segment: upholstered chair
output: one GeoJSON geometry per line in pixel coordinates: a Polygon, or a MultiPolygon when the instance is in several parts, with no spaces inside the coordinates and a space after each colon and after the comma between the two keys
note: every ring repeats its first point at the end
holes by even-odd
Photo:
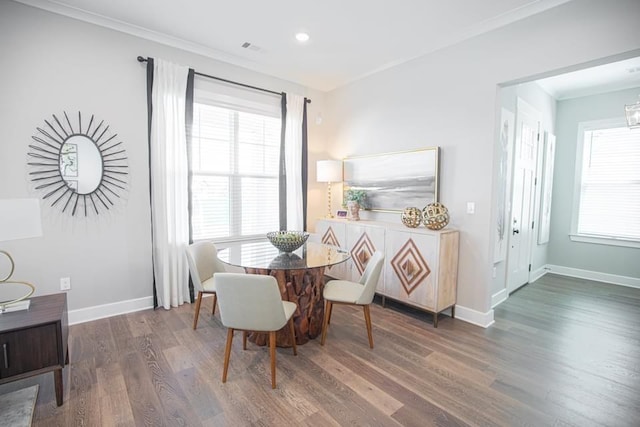
{"type": "Polygon", "coordinates": [[[228,328],[223,370],[222,383],[226,382],[234,330],[243,330],[243,349],[246,349],[247,331],[269,332],[269,346],[270,352],[272,388],[276,388],[276,331],[281,330],[288,322],[293,340],[293,354],[297,355],[294,326],[292,317],[297,308],[295,303],[282,300],[276,279],[268,275],[263,275],[228,273],[218,273],[216,277],[216,287],[219,300],[221,323],[228,328]]]}
{"type": "Polygon", "coordinates": [[[215,274],[227,271],[223,263],[218,259],[216,246],[211,242],[196,242],[187,247],[186,254],[194,288],[198,291],[193,326],[194,331],[197,326],[203,294],[213,294],[213,300],[212,315],[215,314],[217,300],[215,278],[215,274]]]}
{"type": "Polygon", "coordinates": [[[370,304],[372,303],[384,260],[384,256],[381,252],[377,251],[370,259],[359,282],[355,282],[344,280],[331,280],[324,286],[323,296],[326,302],[322,332],[321,345],[325,344],[327,332],[331,317],[333,304],[342,304],[363,306],[364,314],[370,347],[374,348],[370,311],[370,304]]]}

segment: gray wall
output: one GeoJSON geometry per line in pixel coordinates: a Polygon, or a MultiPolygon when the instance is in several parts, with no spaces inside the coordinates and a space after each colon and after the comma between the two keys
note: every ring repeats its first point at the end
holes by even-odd
{"type": "MultiPolygon", "coordinates": [[[[570,2],[535,16],[389,69],[331,92],[327,98],[330,152],[337,156],[350,156],[435,146],[442,146],[441,181],[441,200],[449,209],[452,215],[451,226],[461,230],[458,294],[458,304],[483,313],[490,311],[492,256],[492,226],[495,222],[493,182],[496,171],[494,164],[494,134],[498,105],[496,101],[497,84],[511,81],[639,48],[637,16],[640,16],[640,2],[631,0],[611,2],[591,0],[570,2]],[[466,201],[476,201],[476,212],[473,216],[466,213],[466,201]]],[[[399,221],[399,215],[391,215],[391,221],[399,221]]]]}
{"type": "MultiPolygon", "coordinates": [[[[637,101],[640,88],[636,88],[599,95],[577,98],[558,102],[557,119],[557,138],[551,219],[551,230],[549,248],[549,264],[636,278],[640,278],[640,249],[570,241],[572,208],[575,180],[576,153],[579,122],[624,117],[624,105],[637,101]]],[[[615,206],[612,206],[612,220],[615,220],[615,206]]]]}
{"type": "MultiPolygon", "coordinates": [[[[310,150],[312,159],[324,150],[320,127],[313,126],[313,118],[322,107],[323,95],[294,84],[149,41],[12,2],[2,1],[0,5],[0,56],[3,66],[0,75],[0,198],[37,197],[28,181],[26,162],[28,144],[43,120],[63,111],[95,115],[106,121],[125,143],[130,165],[130,190],[126,200],[114,211],[90,221],[60,213],[60,208],[49,208],[46,202],[42,202],[43,237],[0,243],[0,247],[12,253],[17,264],[14,278],[35,283],[38,295],[59,292],[59,277],[71,277],[72,289],[68,293],[69,309],[76,309],[146,297],[152,295],[152,282],[147,133],[146,79],[144,66],[135,61],[138,55],[158,57],[193,67],[198,71],[277,90],[290,91],[312,97],[313,103],[310,107],[310,150]]],[[[325,207],[320,200],[315,215],[312,206],[310,215],[319,216],[325,207]]],[[[320,186],[315,191],[320,194],[324,187],[320,186]]]]}

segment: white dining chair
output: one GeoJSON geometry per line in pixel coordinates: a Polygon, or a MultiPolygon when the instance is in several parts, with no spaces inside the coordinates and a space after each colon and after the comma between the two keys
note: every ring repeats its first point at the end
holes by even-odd
{"type": "Polygon", "coordinates": [[[216,277],[216,287],[219,300],[221,323],[228,328],[223,370],[222,383],[226,382],[234,330],[243,330],[243,349],[246,349],[246,335],[247,331],[262,332],[269,332],[269,343],[271,367],[272,388],[276,389],[276,332],[289,323],[293,346],[293,354],[297,355],[293,317],[297,307],[295,303],[282,300],[277,281],[273,276],[263,275],[228,273],[218,273],[216,277]]]}
{"type": "Polygon", "coordinates": [[[371,320],[370,313],[370,304],[372,303],[384,260],[384,256],[382,252],[376,251],[367,263],[365,270],[359,282],[355,282],[344,280],[331,280],[326,283],[323,292],[323,296],[326,302],[322,332],[321,345],[325,344],[327,332],[331,317],[333,304],[342,304],[363,306],[363,308],[370,348],[374,347],[373,341],[371,320]]]}
{"type": "Polygon", "coordinates": [[[196,303],[193,327],[194,331],[197,326],[203,294],[213,294],[213,300],[212,315],[215,314],[217,299],[215,277],[217,273],[225,272],[225,265],[218,259],[216,246],[210,241],[194,243],[188,246],[186,252],[190,273],[194,287],[198,292],[196,303]]]}

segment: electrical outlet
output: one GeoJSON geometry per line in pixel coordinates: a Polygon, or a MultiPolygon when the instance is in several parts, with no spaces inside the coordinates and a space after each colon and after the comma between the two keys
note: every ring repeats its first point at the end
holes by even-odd
{"type": "Polygon", "coordinates": [[[70,278],[69,277],[65,277],[60,279],[60,289],[63,290],[70,290],[71,288],[70,278]]]}

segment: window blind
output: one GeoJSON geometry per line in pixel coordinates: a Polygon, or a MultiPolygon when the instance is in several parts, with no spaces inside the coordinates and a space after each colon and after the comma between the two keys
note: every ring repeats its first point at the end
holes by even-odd
{"type": "Polygon", "coordinates": [[[640,129],[630,129],[625,126],[605,129],[589,130],[584,132],[584,141],[577,232],[584,235],[640,240],[640,129]]]}
{"type": "Polygon", "coordinates": [[[235,104],[227,99],[222,103],[210,100],[197,100],[194,104],[194,119],[192,135],[192,223],[194,240],[224,238],[246,238],[262,236],[267,232],[278,229],[279,208],[278,195],[278,173],[281,118],[257,110],[240,99],[235,104]]]}

